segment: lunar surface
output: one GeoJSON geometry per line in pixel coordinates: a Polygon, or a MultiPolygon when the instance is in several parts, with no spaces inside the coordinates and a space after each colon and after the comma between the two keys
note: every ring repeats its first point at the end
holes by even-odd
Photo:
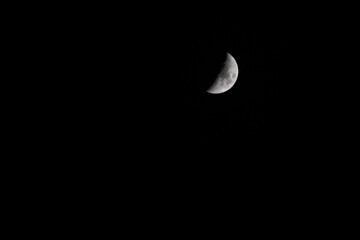
{"type": "Polygon", "coordinates": [[[225,92],[229,90],[235,83],[237,79],[238,75],[238,67],[236,62],[234,58],[228,53],[222,69],[221,71],[216,78],[216,79],[209,89],[208,88],[207,92],[213,94],[217,94],[225,92]]]}

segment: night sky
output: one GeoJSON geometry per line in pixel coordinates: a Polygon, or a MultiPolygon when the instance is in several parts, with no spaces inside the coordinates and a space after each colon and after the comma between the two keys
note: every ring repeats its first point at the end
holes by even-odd
{"type": "Polygon", "coordinates": [[[301,83],[307,76],[308,35],[304,35],[304,17],[296,7],[289,7],[287,11],[251,8],[243,5],[232,9],[222,6],[198,8],[181,5],[175,6],[154,6],[104,7],[89,6],[39,14],[27,13],[26,17],[12,19],[11,30],[18,35],[13,40],[18,46],[14,54],[19,67],[14,76],[19,78],[19,91],[28,97],[29,101],[20,102],[30,126],[38,126],[29,131],[36,139],[30,138],[32,143],[37,142],[41,153],[39,159],[51,159],[51,163],[36,165],[43,169],[39,183],[46,179],[46,189],[67,199],[64,209],[73,222],[101,225],[135,230],[141,226],[151,229],[201,229],[206,232],[223,227],[244,236],[268,234],[275,236],[298,230],[299,223],[309,210],[305,190],[314,193],[314,175],[305,165],[311,146],[304,151],[304,138],[309,132],[309,115],[304,116],[304,105],[299,104],[303,88],[301,83]],[[213,95],[206,92],[217,74],[227,51],[236,59],[239,69],[238,79],[233,88],[222,94],[213,95]]]}

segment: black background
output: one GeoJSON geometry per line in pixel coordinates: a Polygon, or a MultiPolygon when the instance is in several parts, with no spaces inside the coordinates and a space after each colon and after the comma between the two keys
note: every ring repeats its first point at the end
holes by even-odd
{"type": "Polygon", "coordinates": [[[200,8],[180,4],[176,6],[85,6],[28,13],[12,18],[9,24],[11,32],[10,41],[15,44],[10,62],[15,62],[13,88],[17,95],[11,101],[17,104],[16,113],[20,115],[13,119],[17,127],[13,138],[27,146],[20,152],[32,160],[17,164],[18,171],[26,173],[28,181],[18,180],[28,201],[27,205],[37,204],[46,209],[40,220],[65,228],[85,226],[84,231],[93,231],[101,226],[122,231],[133,229],[134,233],[159,232],[169,229],[173,232],[185,232],[194,228],[208,233],[224,231],[241,235],[272,236],[298,236],[306,229],[319,228],[323,207],[320,196],[327,188],[321,184],[323,175],[319,174],[321,149],[317,141],[323,133],[324,125],[318,117],[321,101],[312,95],[320,84],[313,81],[317,76],[314,68],[321,67],[315,59],[320,53],[314,35],[318,30],[297,6],[286,6],[286,11],[276,7],[261,9],[243,5],[233,9],[219,5],[200,8]],[[206,92],[227,51],[237,60],[239,71],[238,80],[232,89],[223,94],[213,95],[206,92]]]}

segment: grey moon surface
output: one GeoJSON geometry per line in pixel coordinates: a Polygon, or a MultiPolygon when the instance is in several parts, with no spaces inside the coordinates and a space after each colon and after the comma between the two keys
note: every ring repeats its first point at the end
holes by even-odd
{"type": "Polygon", "coordinates": [[[228,53],[223,67],[219,74],[217,75],[216,79],[209,89],[208,88],[207,92],[213,94],[218,94],[223,93],[227,91],[233,87],[237,79],[238,75],[238,67],[236,62],[234,58],[228,53]]]}

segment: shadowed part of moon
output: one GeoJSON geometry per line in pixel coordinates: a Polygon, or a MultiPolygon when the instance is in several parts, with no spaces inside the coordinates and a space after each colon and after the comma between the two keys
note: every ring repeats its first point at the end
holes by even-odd
{"type": "Polygon", "coordinates": [[[238,67],[236,62],[234,58],[228,53],[227,52],[227,57],[223,67],[216,79],[209,89],[208,88],[207,92],[214,94],[222,93],[229,90],[235,83],[237,79],[238,73],[238,67]]]}

